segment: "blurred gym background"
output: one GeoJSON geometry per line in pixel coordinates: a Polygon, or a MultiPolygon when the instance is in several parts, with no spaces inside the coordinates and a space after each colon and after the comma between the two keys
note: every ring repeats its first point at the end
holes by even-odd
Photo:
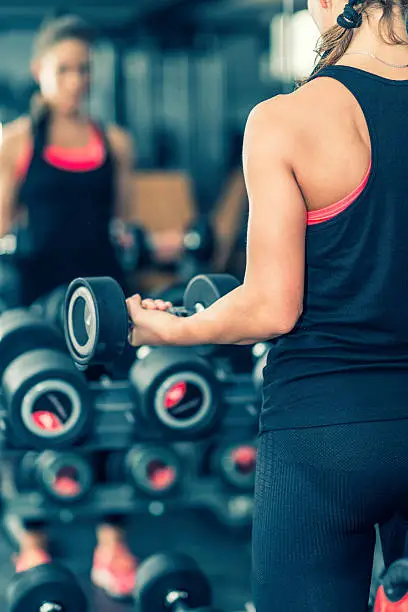
{"type": "MultiPolygon", "coordinates": [[[[58,6],[52,0],[28,3],[23,0],[3,1],[0,6],[0,121],[2,126],[27,112],[30,98],[35,88],[29,71],[33,35],[45,17],[64,13],[75,13],[86,19],[99,33],[95,51],[90,104],[93,117],[105,124],[115,122],[130,132],[136,145],[137,157],[133,183],[134,197],[129,200],[128,221],[142,224],[151,231],[184,227],[200,213],[212,216],[217,246],[213,262],[214,271],[228,271],[242,278],[245,264],[245,239],[247,203],[241,168],[242,143],[246,120],[252,107],[264,99],[292,91],[296,81],[309,74],[313,67],[317,31],[306,10],[304,0],[126,0],[101,0],[84,4],[74,0],[67,6],[58,6]]],[[[237,494],[236,518],[232,505],[230,523],[176,509],[166,511],[165,504],[150,505],[146,513],[133,517],[129,535],[135,554],[142,559],[158,550],[169,549],[183,550],[195,558],[211,578],[216,604],[227,612],[250,610],[250,530],[241,528],[239,498],[237,494]]],[[[87,581],[95,535],[93,529],[72,508],[52,512],[54,554],[87,581]]],[[[13,517],[8,516],[4,537],[0,539],[1,581],[7,582],[14,571],[9,560],[12,549],[13,517]]],[[[170,280],[162,270],[156,274],[150,269],[142,285],[148,290],[169,284],[170,280]]],[[[128,610],[97,593],[93,599],[96,612],[128,610]]]]}
{"type": "Polygon", "coordinates": [[[52,1],[30,4],[19,0],[15,2],[2,2],[0,9],[0,121],[8,122],[27,110],[33,87],[29,63],[33,34],[45,16],[65,12],[78,13],[96,28],[100,35],[93,74],[91,104],[93,114],[105,123],[114,121],[130,130],[137,145],[138,167],[142,169],[184,170],[192,179],[196,201],[202,209],[210,209],[218,197],[222,185],[232,168],[239,166],[243,131],[249,111],[258,101],[292,89],[294,79],[307,75],[313,65],[313,51],[317,36],[314,26],[306,12],[303,1],[242,0],[138,0],[113,2],[106,0],[94,4],[74,1],[60,11],[52,1]]]}

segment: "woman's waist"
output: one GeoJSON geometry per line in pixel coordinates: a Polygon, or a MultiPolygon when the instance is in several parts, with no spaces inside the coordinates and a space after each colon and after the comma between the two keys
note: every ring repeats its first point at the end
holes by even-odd
{"type": "Polygon", "coordinates": [[[342,404],[351,400],[364,403],[382,403],[392,397],[396,403],[402,399],[408,403],[408,352],[394,347],[387,349],[378,347],[372,351],[358,346],[352,351],[333,346],[331,348],[323,347],[303,351],[298,347],[297,351],[282,351],[272,347],[268,356],[267,364],[263,371],[264,381],[264,392],[274,402],[282,403],[286,405],[297,404],[301,401],[311,405],[328,402],[342,404]]]}

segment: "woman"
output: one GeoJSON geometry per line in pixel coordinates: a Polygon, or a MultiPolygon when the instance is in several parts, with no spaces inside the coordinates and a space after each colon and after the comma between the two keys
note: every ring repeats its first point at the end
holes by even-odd
{"type": "MultiPolygon", "coordinates": [[[[5,127],[0,155],[0,236],[7,234],[17,225],[24,240],[6,267],[19,288],[13,306],[28,306],[39,297],[78,276],[111,275],[123,285],[124,280],[109,237],[109,226],[112,219],[123,217],[133,164],[132,146],[129,136],[115,125],[105,130],[94,122],[83,110],[90,79],[90,58],[92,38],[89,28],[77,17],[67,16],[48,23],[39,33],[35,42],[32,70],[40,89],[40,95],[30,114],[5,127]]],[[[135,579],[136,561],[125,544],[120,527],[107,524],[99,527],[92,575],[95,583],[116,596],[127,596],[132,592],[135,579]]],[[[40,527],[32,525],[21,540],[21,554],[16,558],[19,571],[50,559],[40,527]]],[[[130,240],[123,232],[120,237],[125,242],[130,240]]]]}
{"type": "Polygon", "coordinates": [[[364,612],[367,608],[375,538],[374,524],[383,524],[395,513],[408,514],[408,333],[406,269],[408,262],[406,174],[408,166],[408,39],[406,29],[407,0],[366,0],[360,4],[352,0],[344,8],[339,0],[310,0],[310,10],[322,34],[320,63],[308,82],[291,94],[261,103],[249,116],[244,143],[244,167],[250,204],[246,274],[244,284],[203,312],[182,320],[154,309],[165,307],[134,296],[127,303],[134,322],[132,344],[163,344],[246,343],[275,338],[264,373],[264,399],[261,417],[253,534],[254,601],[257,612],[286,611],[307,612],[364,612]]]}

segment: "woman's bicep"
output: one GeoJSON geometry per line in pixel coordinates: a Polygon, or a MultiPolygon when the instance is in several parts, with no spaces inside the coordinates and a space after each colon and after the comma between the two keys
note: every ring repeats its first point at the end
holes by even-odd
{"type": "Polygon", "coordinates": [[[123,219],[128,215],[132,193],[132,182],[135,163],[135,151],[133,142],[129,135],[121,129],[115,127],[110,130],[110,139],[115,159],[115,167],[116,167],[114,203],[115,215],[119,218],[123,219]]]}
{"type": "Polygon", "coordinates": [[[289,327],[295,323],[301,312],[303,299],[304,281],[306,212],[303,198],[292,169],[291,160],[291,135],[285,131],[285,119],[280,116],[283,107],[281,103],[261,105],[250,114],[245,135],[243,160],[245,177],[249,200],[249,215],[247,245],[247,262],[245,284],[250,292],[264,302],[266,310],[272,308],[275,314],[284,321],[283,325],[289,327]]]}

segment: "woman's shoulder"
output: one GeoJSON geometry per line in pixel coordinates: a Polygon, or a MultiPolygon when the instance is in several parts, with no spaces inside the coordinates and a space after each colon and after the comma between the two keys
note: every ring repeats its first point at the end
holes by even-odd
{"type": "Polygon", "coordinates": [[[271,140],[276,144],[282,145],[282,141],[287,144],[291,141],[295,144],[300,142],[304,137],[314,136],[321,130],[326,129],[328,125],[338,125],[338,117],[349,116],[349,112],[353,107],[353,97],[339,81],[321,76],[307,83],[298,88],[291,93],[279,95],[261,102],[254,107],[248,116],[247,131],[266,140],[271,140]]]}

